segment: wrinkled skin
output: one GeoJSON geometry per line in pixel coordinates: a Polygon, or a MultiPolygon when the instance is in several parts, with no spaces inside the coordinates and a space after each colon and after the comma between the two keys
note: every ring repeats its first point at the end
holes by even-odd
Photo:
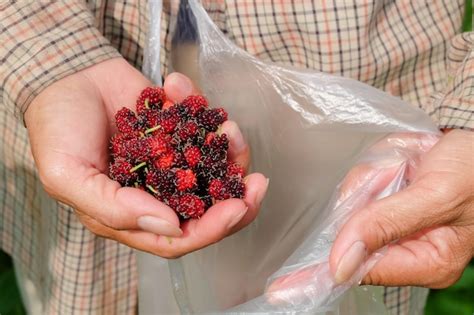
{"type": "MultiPolygon", "coordinates": [[[[348,247],[354,242],[360,240],[365,242],[368,254],[388,244],[388,252],[363,280],[363,284],[392,286],[411,285],[435,288],[444,288],[456,282],[474,254],[474,132],[454,130],[444,135],[426,154],[421,156],[418,167],[408,174],[411,184],[405,189],[389,197],[370,203],[366,208],[356,212],[344,226],[338,235],[331,252],[330,261],[331,270],[337,275],[338,264],[348,247]]],[[[406,140],[395,134],[390,142],[402,141],[406,143],[424,141],[423,137],[417,139],[415,135],[406,140]]],[[[406,138],[411,135],[402,135],[406,138]]]]}
{"type": "MultiPolygon", "coordinates": [[[[143,88],[153,85],[143,75],[121,58],[116,58],[98,64],[59,80],[44,90],[35,98],[25,114],[25,120],[33,154],[40,178],[47,193],[56,199],[73,207],[80,221],[91,231],[99,236],[110,238],[134,248],[167,258],[178,257],[216,242],[248,225],[256,216],[267,187],[267,179],[261,174],[251,174],[246,177],[246,196],[244,200],[232,199],[221,202],[210,208],[200,220],[191,220],[181,225],[174,211],[145,192],[134,188],[122,187],[107,176],[109,159],[109,139],[116,132],[114,117],[115,112],[124,106],[134,109],[136,99],[143,88]],[[136,220],[144,215],[160,219],[159,231],[164,233],[153,233],[157,229],[141,229],[136,220]]],[[[236,124],[228,120],[221,128],[230,138],[229,157],[247,167],[249,159],[249,150],[236,124]]],[[[166,78],[164,89],[171,100],[178,101],[197,92],[189,79],[182,75],[175,73],[166,78]]]]}
{"type": "Polygon", "coordinates": [[[362,162],[353,168],[346,176],[340,188],[340,202],[365,185],[369,191],[364,195],[356,195],[354,204],[361,200],[366,206],[355,210],[339,231],[332,247],[329,259],[329,279],[324,264],[310,266],[277,279],[268,287],[267,296],[270,302],[276,304],[296,299],[307,294],[304,290],[316,281],[329,281],[336,285],[347,281],[372,253],[387,245],[387,250],[378,262],[362,280],[362,284],[370,285],[399,286],[411,285],[432,288],[445,288],[455,283],[459,278],[474,254],[474,131],[451,130],[445,133],[439,140],[437,136],[405,133],[390,135],[369,149],[369,156],[389,156],[385,152],[410,152],[411,163],[407,166],[408,187],[390,196],[368,203],[361,199],[375,197],[395,177],[402,164],[408,160],[401,155],[392,160],[362,162]],[[372,180],[371,185],[367,185],[367,180],[372,180]]]}

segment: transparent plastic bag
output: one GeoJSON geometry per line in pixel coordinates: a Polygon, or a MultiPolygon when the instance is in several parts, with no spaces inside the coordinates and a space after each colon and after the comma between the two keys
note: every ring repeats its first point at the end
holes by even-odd
{"type": "MultiPolygon", "coordinates": [[[[383,314],[387,312],[383,303],[381,287],[356,287],[358,283],[383,254],[383,249],[373,254],[347,283],[336,285],[329,271],[328,256],[337,232],[351,214],[373,200],[393,194],[405,186],[410,172],[415,169],[419,158],[437,141],[437,129],[426,114],[397,98],[355,80],[312,71],[307,71],[260,61],[236,46],[216,27],[198,2],[190,0],[188,5],[172,6],[174,24],[181,18],[186,23],[180,23],[174,36],[172,60],[174,68],[192,77],[213,105],[226,107],[230,118],[238,123],[252,149],[252,168],[270,178],[269,190],[258,217],[250,226],[218,243],[175,260],[166,260],[146,254],[139,254],[140,294],[140,312],[144,314],[209,313],[312,314],[383,314]],[[340,192],[345,174],[356,165],[369,165],[375,170],[361,178],[351,191],[340,192]],[[265,290],[275,281],[281,281],[283,276],[290,280],[284,289],[272,293],[265,290]],[[292,281],[292,275],[304,274],[304,278],[292,281]],[[407,133],[416,133],[416,137],[406,137],[407,133]]],[[[159,62],[161,5],[150,1],[150,37],[145,56],[144,72],[157,82],[161,81],[159,62]]],[[[427,292],[412,290],[422,300],[427,292]]],[[[416,314],[423,309],[421,303],[412,313],[416,314]]]]}

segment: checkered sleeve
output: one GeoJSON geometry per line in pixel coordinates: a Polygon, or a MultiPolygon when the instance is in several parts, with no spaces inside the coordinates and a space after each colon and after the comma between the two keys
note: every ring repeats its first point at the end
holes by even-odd
{"type": "Polygon", "coordinates": [[[4,104],[9,112],[21,119],[24,113],[35,96],[52,83],[66,76],[74,73],[94,64],[120,55],[102,35],[94,25],[95,20],[84,1],[69,0],[71,1],[25,1],[0,3],[0,40],[2,44],[0,50],[0,104],[4,104]]]}
{"type": "Polygon", "coordinates": [[[447,74],[445,88],[435,96],[434,107],[432,114],[438,121],[440,128],[457,128],[474,130],[474,32],[460,34],[453,38],[447,57],[447,74]]]}

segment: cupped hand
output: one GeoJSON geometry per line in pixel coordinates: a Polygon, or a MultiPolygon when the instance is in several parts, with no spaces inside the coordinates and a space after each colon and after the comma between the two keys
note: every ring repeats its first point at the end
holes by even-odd
{"type": "MultiPolygon", "coordinates": [[[[79,219],[89,230],[98,235],[116,240],[131,247],[167,258],[175,258],[214,243],[246,226],[255,218],[267,188],[267,181],[263,175],[255,173],[246,176],[246,194],[244,200],[230,199],[214,205],[198,220],[190,220],[181,226],[177,215],[173,210],[142,190],[122,186],[108,177],[109,139],[116,131],[114,118],[115,112],[124,106],[134,109],[135,101],[142,89],[153,84],[121,58],[115,58],[101,63],[57,81],[42,92],[33,100],[25,115],[31,147],[40,178],[47,193],[57,200],[73,207],[79,219]]],[[[228,134],[230,143],[229,158],[247,167],[249,159],[249,150],[236,123],[229,121],[222,126],[222,131],[228,134]]],[[[164,89],[172,101],[179,101],[197,92],[190,80],[181,74],[175,73],[166,78],[164,89]]]]}

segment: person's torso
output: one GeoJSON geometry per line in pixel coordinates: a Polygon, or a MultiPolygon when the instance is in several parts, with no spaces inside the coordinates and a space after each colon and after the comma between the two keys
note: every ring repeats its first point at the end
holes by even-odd
{"type": "MultiPolygon", "coordinates": [[[[417,105],[423,104],[443,82],[446,69],[446,54],[449,42],[460,29],[463,11],[463,0],[448,0],[431,2],[402,0],[398,1],[322,1],[277,1],[203,0],[202,4],[217,25],[232,41],[252,54],[264,60],[351,77],[401,97],[417,105]]],[[[102,32],[130,63],[140,69],[143,59],[143,50],[147,40],[148,28],[150,24],[146,0],[122,3],[97,0],[88,2],[96,18],[97,25],[102,32]]],[[[172,36],[176,26],[176,17],[180,3],[176,0],[168,1],[164,0],[161,24],[151,27],[161,27],[162,57],[162,74],[167,75],[172,36]]]]}

